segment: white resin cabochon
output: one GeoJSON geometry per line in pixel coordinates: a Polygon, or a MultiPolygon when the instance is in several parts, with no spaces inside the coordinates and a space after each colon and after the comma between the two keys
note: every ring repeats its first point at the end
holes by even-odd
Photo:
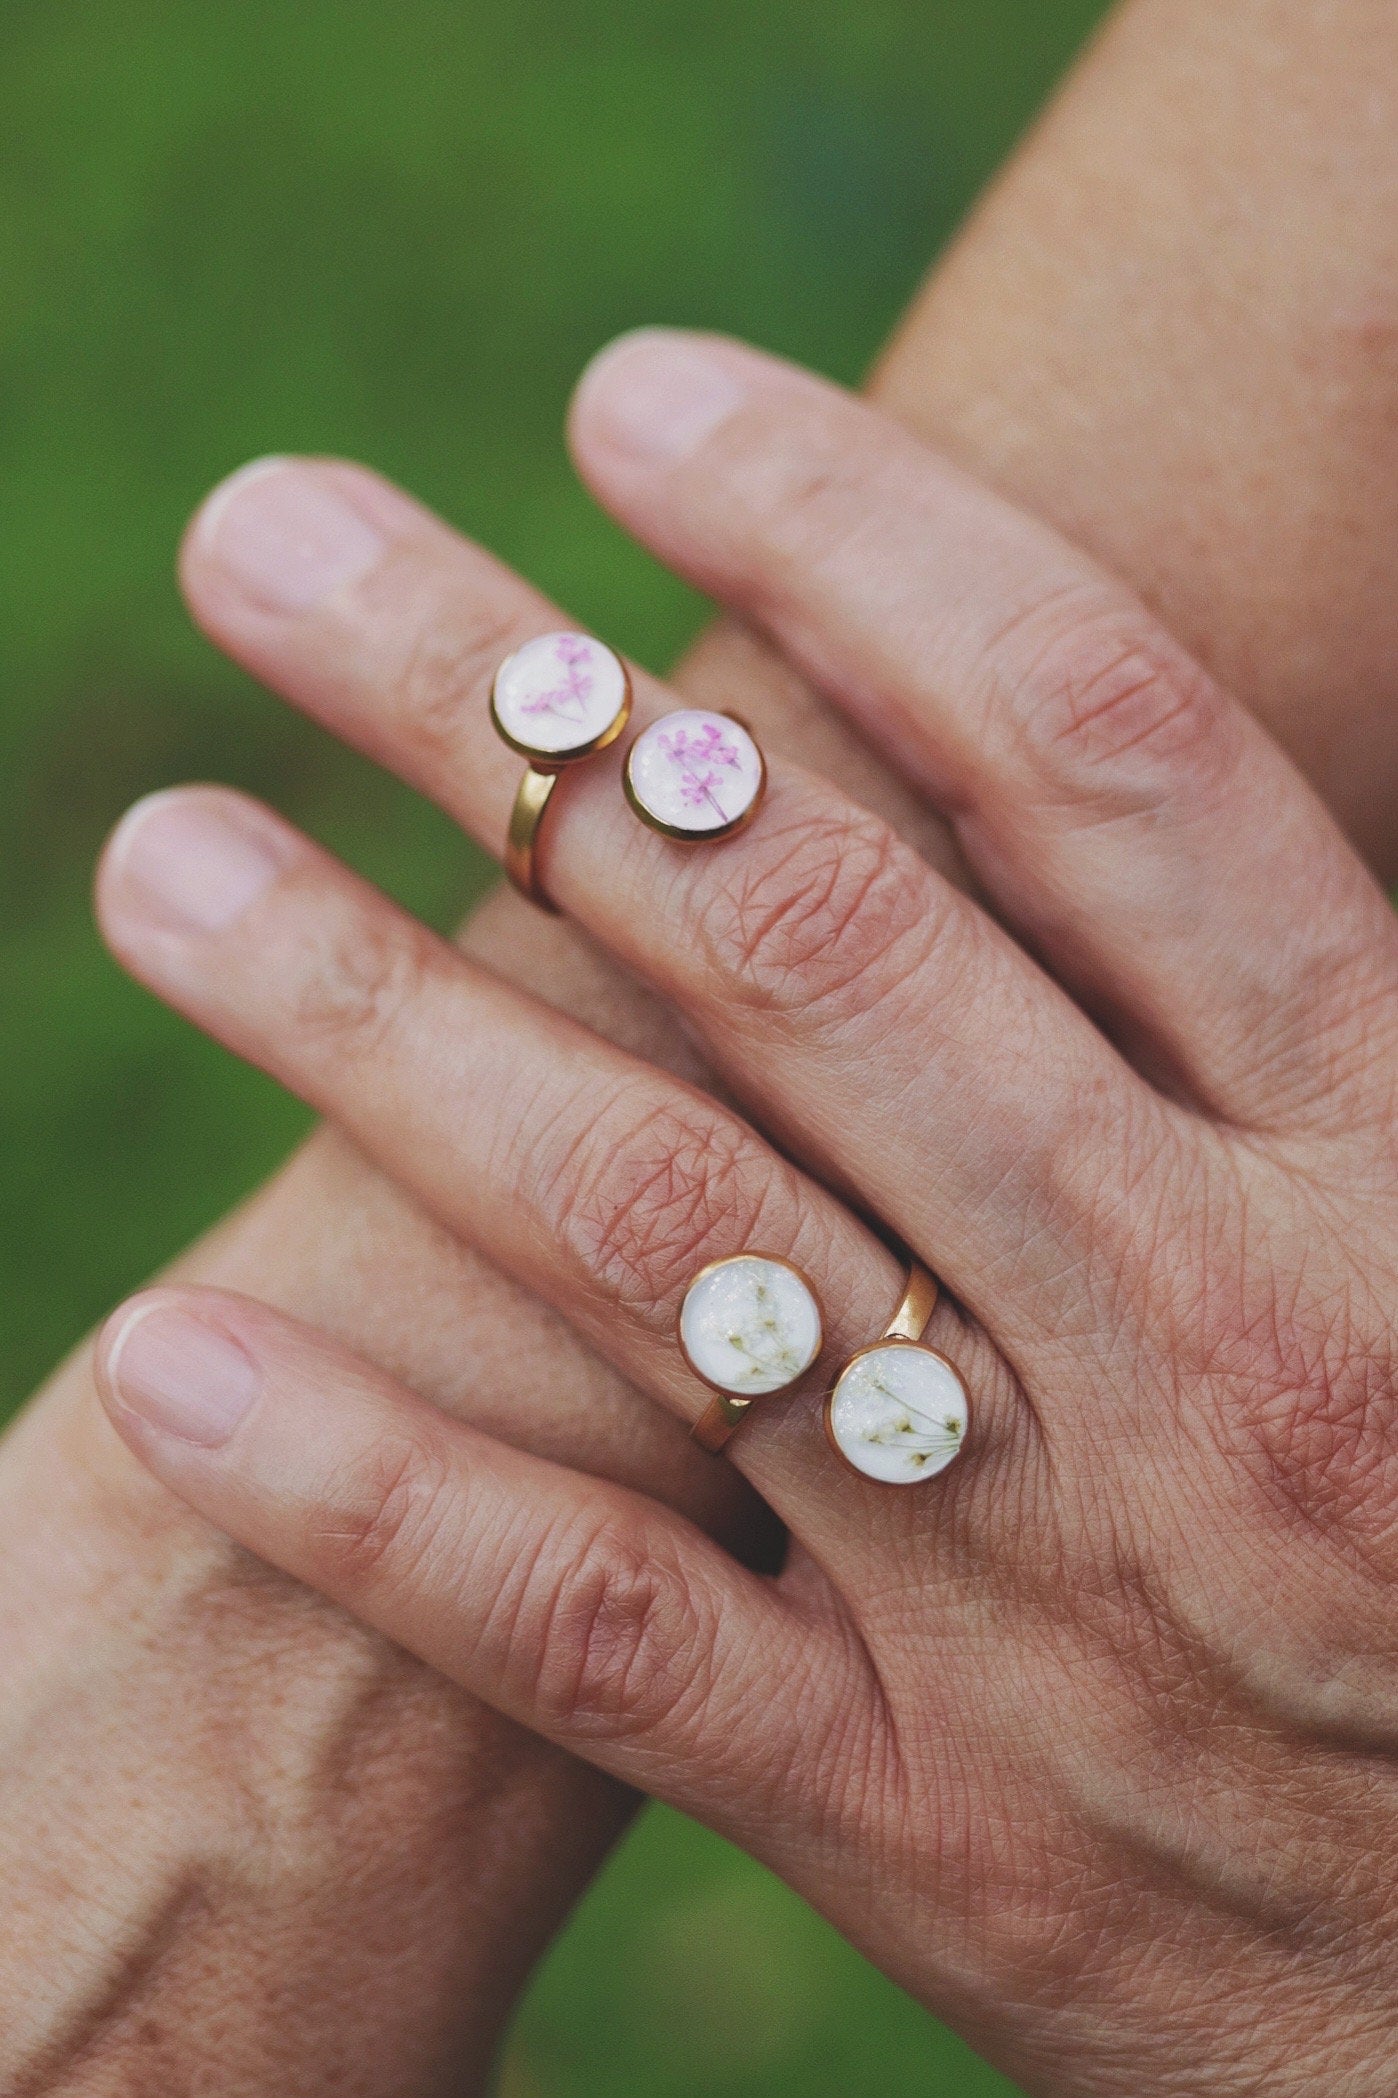
{"type": "Polygon", "coordinates": [[[803,1375],[820,1353],[823,1338],[820,1311],[814,1295],[800,1275],[782,1263],[759,1255],[741,1255],[719,1264],[698,1277],[687,1292],[680,1314],[680,1337],[689,1362],[706,1381],[735,1396],[754,1397],[784,1389],[803,1375]]]}
{"type": "Polygon", "coordinates": [[[746,730],[726,716],[702,710],[680,710],[661,718],[638,737],[627,758],[627,773],[636,802],[659,824],[697,838],[739,822],[751,809],[761,790],[764,766],[756,744],[746,730]]]}
{"type": "Polygon", "coordinates": [[[620,659],[602,643],[585,635],[563,633],[541,636],[524,645],[500,667],[492,694],[495,716],[510,737],[543,756],[575,750],[593,743],[616,722],[626,702],[627,676],[620,659]]]}
{"type": "Polygon", "coordinates": [[[847,1460],[869,1478],[892,1484],[912,1484],[936,1475],[952,1462],[963,1446],[968,1420],[967,1396],[962,1380],[950,1364],[927,1348],[896,1342],[871,1347],[849,1364],[837,1382],[829,1402],[828,1420],[832,1437],[847,1460]]]}

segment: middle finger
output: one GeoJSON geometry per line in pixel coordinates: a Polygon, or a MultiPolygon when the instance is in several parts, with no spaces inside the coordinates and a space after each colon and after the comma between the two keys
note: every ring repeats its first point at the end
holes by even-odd
{"type": "MultiPolygon", "coordinates": [[[[623,804],[617,753],[605,753],[559,787],[543,833],[545,882],[562,907],[692,1014],[729,1077],[813,1163],[886,1219],[1013,1348],[1056,1324],[1086,1262],[1122,1281],[1154,1163],[1178,1137],[1170,1115],[1087,1021],[996,926],[841,790],[777,761],[763,811],[742,838],[709,851],[675,846],[641,827],[623,804]]],[[[528,585],[370,473],[330,462],[275,461],[239,475],[209,501],[186,546],[185,581],[195,613],[220,644],[277,690],[424,790],[492,851],[503,838],[521,766],[489,730],[485,700],[497,662],[525,640],[568,623],[528,585]]],[[[654,679],[636,677],[638,725],[677,703],[654,679]]]]}

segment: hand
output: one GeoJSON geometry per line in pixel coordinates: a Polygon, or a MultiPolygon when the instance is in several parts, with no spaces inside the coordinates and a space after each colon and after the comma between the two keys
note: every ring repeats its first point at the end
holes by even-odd
{"type": "MultiPolygon", "coordinates": [[[[797,1540],[781,1577],[764,1582],[654,1501],[541,1462],[460,1426],[307,1330],[228,1295],[157,1293],[113,1321],[101,1357],[112,1418],[147,1464],[207,1515],[517,1718],[735,1835],[825,1909],[869,1954],[1038,2090],[1132,2091],[1372,2089],[1395,2025],[1389,1759],[1398,1725],[1390,1586],[1395,1373],[1385,1311],[1398,1275],[1398,1196],[1392,1154],[1398,936],[1383,896],[1275,747],[1101,572],[864,408],[736,347],[647,338],[616,350],[583,387],[577,442],[596,485],[659,553],[773,631],[945,805],[987,894],[1100,1027],[988,919],[841,792],[779,762],[759,821],[732,847],[686,857],[631,822],[607,759],[570,784],[547,830],[550,889],[592,933],[677,1000],[785,1148],[900,1234],[955,1292],[931,1336],[964,1370],[977,1407],[970,1446],[941,1483],[898,1495],[843,1474],[801,1397],[765,1403],[731,1448],[797,1540]],[[638,412],[654,388],[692,442],[657,452],[638,412]]],[[[831,1308],[830,1365],[878,1332],[897,1294],[897,1266],[852,1210],[727,1111],[475,971],[268,814],[202,789],[146,805],[119,832],[102,881],[107,934],[142,979],[333,1114],[444,1219],[559,1308],[636,1383],[688,1419],[703,1405],[669,1338],[679,1296],[697,1266],[755,1243],[799,1262],[831,1308]]],[[[499,837],[517,772],[483,730],[483,690],[496,657],[558,616],[499,568],[406,509],[381,555],[295,623],[232,588],[213,614],[230,646],[342,732],[376,749],[488,839],[499,837]],[[422,679],[422,636],[446,632],[451,676],[422,679]]],[[[382,501],[351,469],[290,469],[358,506],[382,501]]]]}

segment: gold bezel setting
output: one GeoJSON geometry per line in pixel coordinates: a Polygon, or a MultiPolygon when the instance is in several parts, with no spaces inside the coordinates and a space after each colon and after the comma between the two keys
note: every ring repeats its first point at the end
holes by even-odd
{"type": "MultiPolygon", "coordinates": [[[[492,679],[489,708],[493,728],[507,747],[528,761],[509,816],[503,864],[510,882],[526,898],[551,915],[558,912],[540,881],[536,860],[538,837],[557,779],[574,764],[604,751],[620,738],[630,722],[633,704],[633,683],[628,665],[618,653],[593,636],[564,631],[533,636],[503,660],[492,679]],[[502,683],[523,652],[548,644],[574,643],[578,651],[601,654],[620,678],[620,699],[612,718],[594,735],[566,748],[547,750],[522,738],[507,726],[499,710],[502,683]]],[[[559,648],[566,676],[581,669],[581,661],[559,648]]],[[[576,691],[574,696],[585,700],[586,693],[576,691]]]]}
{"type": "Polygon", "coordinates": [[[790,1392],[813,1370],[824,1350],[826,1327],[825,1310],[820,1295],[807,1275],[790,1260],[755,1249],[748,1249],[708,1262],[689,1280],[676,1315],[675,1330],[678,1348],[690,1372],[716,1396],[691,1430],[696,1440],[713,1453],[720,1450],[754,1405],[790,1392]],[[757,1261],[785,1270],[802,1286],[814,1309],[816,1328],[814,1346],[805,1363],[786,1382],[767,1391],[749,1394],[735,1392],[705,1372],[691,1353],[684,1334],[684,1312],[694,1290],[711,1274],[745,1261],[757,1261]]]}
{"type": "Polygon", "coordinates": [[[757,781],[748,803],[735,817],[721,824],[701,829],[668,822],[655,813],[643,800],[634,780],[632,767],[635,754],[646,738],[663,728],[666,716],[661,717],[639,733],[628,750],[623,769],[623,789],[631,809],[646,826],[664,837],[686,845],[699,845],[715,843],[737,836],[754,820],[764,801],[768,777],[765,756],[746,722],[733,712],[696,708],[675,711],[731,722],[746,738],[756,757],[758,770],[757,781]]]}
{"type": "Polygon", "coordinates": [[[629,667],[619,654],[592,636],[561,633],[536,636],[516,649],[498,666],[492,681],[489,706],[492,725],[504,744],[526,759],[535,771],[553,776],[572,764],[607,749],[623,735],[630,722],[635,695],[629,667]],[[539,642],[573,638],[586,642],[590,648],[601,651],[616,665],[622,679],[622,697],[615,715],[603,730],[575,745],[547,751],[516,736],[501,719],[498,702],[501,682],[526,648],[535,647],[539,642]]]}
{"type": "Polygon", "coordinates": [[[846,1471],[873,1486],[899,1490],[924,1483],[942,1474],[963,1453],[970,1430],[970,1393],[961,1371],[942,1351],[903,1334],[887,1333],[849,1357],[827,1395],[823,1411],[825,1434],[833,1452],[846,1471]],[[916,1475],[900,1478],[880,1477],[852,1460],[839,1438],[834,1423],[835,1410],[841,1389],[852,1372],[871,1357],[892,1352],[923,1357],[937,1364],[940,1370],[951,1378],[960,1396],[960,1425],[953,1437],[949,1428],[944,1431],[952,1445],[936,1465],[916,1475]]]}

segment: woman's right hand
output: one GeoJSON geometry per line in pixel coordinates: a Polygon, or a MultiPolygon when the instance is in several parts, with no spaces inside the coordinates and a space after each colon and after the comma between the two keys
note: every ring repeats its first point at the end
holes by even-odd
{"type": "MultiPolygon", "coordinates": [[[[673,997],[809,1178],[721,1107],[476,973],[262,810],[207,790],[145,806],[118,834],[101,891],[108,935],[143,980],[343,1120],[373,1154],[683,1419],[704,1404],[670,1337],[687,1280],[704,1263],[757,1246],[805,1267],[831,1312],[829,1369],[877,1334],[897,1295],[894,1263],[859,1218],[877,1215],[946,1279],[972,1320],[944,1307],[933,1336],[971,1383],[975,1433],[946,1481],[895,1494],[837,1470],[803,1399],[764,1403],[732,1451],[800,1543],[778,1581],[761,1581],[658,1503],[491,1442],[274,1313],[223,1295],[157,1293],[113,1322],[102,1359],[112,1418],[147,1464],[202,1512],[519,1720],[736,1835],[1034,2088],[1065,2093],[1377,2089],[1398,2031],[1398,1913],[1387,1867],[1397,1820],[1398,1638],[1392,1607],[1398,1375],[1387,1309],[1398,1286],[1398,928],[1383,896],[1283,757],[1133,603],[1069,548],[834,391],[729,345],[649,338],[618,351],[584,390],[582,416],[615,453],[611,493],[678,566],[768,624],[953,804],[964,846],[997,906],[1132,1051],[1129,1060],[1000,929],[838,790],[779,762],[758,821],[734,844],[686,859],[631,821],[604,756],[561,797],[547,836],[550,889],[591,932],[673,997]],[[650,397],[690,442],[654,448],[635,410],[650,397]]],[[[381,558],[297,617],[228,588],[221,618],[250,661],[277,645],[294,695],[426,785],[482,836],[499,836],[517,775],[483,727],[494,658],[559,617],[501,569],[408,511],[381,558]],[[455,632],[451,700],[421,719],[420,626],[455,632]]],[[[369,498],[350,470],[284,467],[331,499],[369,498]]]]}

